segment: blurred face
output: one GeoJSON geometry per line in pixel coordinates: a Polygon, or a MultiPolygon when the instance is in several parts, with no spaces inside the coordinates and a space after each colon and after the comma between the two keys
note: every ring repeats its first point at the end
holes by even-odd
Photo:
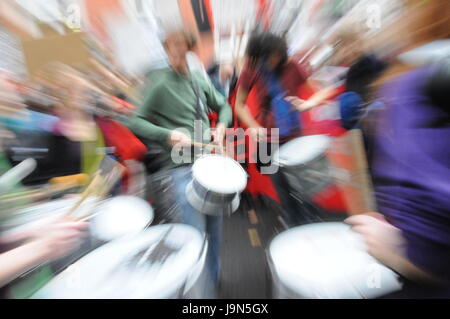
{"type": "Polygon", "coordinates": [[[170,65],[178,72],[186,72],[186,55],[189,50],[188,45],[185,38],[181,35],[176,34],[171,36],[166,40],[165,47],[168,57],[170,65]]]}
{"type": "Polygon", "coordinates": [[[280,63],[282,59],[281,55],[277,53],[273,53],[275,54],[270,55],[266,62],[267,67],[271,70],[275,70],[276,68],[280,63]]]}
{"type": "Polygon", "coordinates": [[[65,107],[72,110],[77,110],[82,111],[86,109],[89,99],[90,95],[89,90],[87,83],[84,79],[80,78],[69,73],[63,73],[57,76],[58,83],[58,87],[57,92],[63,95],[63,103],[66,104],[65,107]]]}

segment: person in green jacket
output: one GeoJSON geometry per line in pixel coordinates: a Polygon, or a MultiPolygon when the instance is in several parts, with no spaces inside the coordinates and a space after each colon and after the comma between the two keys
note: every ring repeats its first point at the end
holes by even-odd
{"type": "MultiPolygon", "coordinates": [[[[194,72],[190,72],[187,64],[186,55],[195,46],[195,40],[185,32],[172,32],[165,37],[164,46],[168,56],[170,67],[165,69],[155,71],[149,77],[149,85],[145,92],[143,102],[130,122],[130,128],[137,136],[142,137],[150,141],[149,149],[154,144],[160,145],[164,150],[165,158],[158,176],[168,177],[171,182],[170,191],[163,192],[162,189],[167,189],[167,184],[161,188],[153,187],[153,192],[157,192],[156,196],[165,208],[164,214],[173,211],[171,207],[177,207],[174,213],[164,219],[170,222],[178,222],[188,224],[207,234],[209,242],[205,269],[210,269],[211,283],[217,283],[220,271],[220,245],[222,233],[222,217],[204,215],[193,208],[187,201],[185,190],[192,177],[190,165],[193,161],[193,157],[189,153],[193,141],[204,143],[210,143],[212,138],[212,143],[222,143],[226,127],[231,124],[232,116],[231,108],[227,103],[225,97],[214,88],[211,82],[194,72]],[[218,113],[218,123],[216,129],[210,134],[210,125],[207,115],[208,108],[218,113]],[[180,160],[177,156],[180,149],[189,154],[180,160]],[[198,129],[198,123],[201,123],[201,129],[198,129]],[[197,103],[197,95],[201,102],[197,103]]],[[[167,181],[167,178],[157,178],[161,180],[167,181]]]]}
{"type": "Polygon", "coordinates": [[[157,144],[165,148],[166,158],[163,165],[164,170],[190,164],[188,159],[182,163],[171,158],[173,146],[189,148],[195,136],[195,119],[201,120],[201,138],[196,140],[196,142],[206,143],[210,142],[207,132],[211,130],[206,110],[210,109],[218,113],[219,117],[218,125],[213,132],[213,143],[220,143],[223,139],[226,127],[230,124],[232,117],[232,111],[225,98],[214,87],[211,82],[199,73],[189,72],[185,55],[193,47],[191,41],[185,33],[177,32],[167,35],[164,45],[170,62],[170,67],[152,72],[148,77],[149,81],[148,88],[144,90],[144,96],[143,103],[131,120],[130,127],[137,135],[157,144]],[[201,116],[197,117],[197,99],[195,91],[196,86],[201,100],[201,116]]]}

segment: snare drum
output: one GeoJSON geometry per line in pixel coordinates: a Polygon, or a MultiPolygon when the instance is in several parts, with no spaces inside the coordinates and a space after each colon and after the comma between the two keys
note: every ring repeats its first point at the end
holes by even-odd
{"type": "Polygon", "coordinates": [[[205,252],[207,248],[207,243],[204,235],[191,226],[179,224],[166,224],[152,227],[138,235],[116,240],[101,247],[88,254],[61,273],[35,294],[31,298],[38,299],[138,299],[144,298],[155,299],[181,298],[185,292],[193,287],[203,268],[205,252]]]}
{"type": "Polygon", "coordinates": [[[401,289],[398,275],[388,268],[378,262],[370,255],[366,251],[365,243],[359,234],[351,230],[349,225],[342,223],[317,223],[293,228],[280,234],[273,239],[269,246],[268,257],[273,277],[274,298],[307,299],[323,298],[344,299],[355,299],[376,298],[401,289]]]}
{"type": "MultiPolygon", "coordinates": [[[[97,197],[88,197],[73,214],[73,218],[80,218],[88,215],[91,222],[91,232],[94,237],[103,241],[108,241],[113,240],[122,236],[135,234],[146,228],[153,220],[154,215],[152,207],[144,200],[138,197],[130,196],[117,196],[99,203],[97,197]]],[[[49,222],[49,221],[67,213],[72,206],[79,200],[78,196],[73,198],[56,200],[41,204],[28,207],[12,214],[11,218],[2,223],[2,228],[6,229],[3,234],[11,234],[28,229],[38,227],[49,222]]]]}
{"type": "Polygon", "coordinates": [[[326,157],[326,151],[329,147],[332,139],[325,135],[312,135],[303,137],[297,138],[281,146],[274,154],[274,164],[279,166],[280,170],[285,177],[290,187],[292,192],[310,197],[326,188],[334,182],[332,171],[332,167],[326,157]]]}
{"type": "Polygon", "coordinates": [[[231,213],[237,210],[240,200],[240,193],[245,189],[247,182],[247,175],[245,171],[239,163],[230,158],[219,155],[205,155],[197,160],[192,167],[192,181],[186,186],[186,195],[189,203],[198,211],[209,215],[222,215],[227,213],[231,213]]]}

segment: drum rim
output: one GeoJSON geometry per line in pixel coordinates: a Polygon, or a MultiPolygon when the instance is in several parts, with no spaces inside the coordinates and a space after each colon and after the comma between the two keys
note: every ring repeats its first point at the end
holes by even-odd
{"type": "Polygon", "coordinates": [[[351,226],[343,222],[338,222],[332,221],[330,222],[319,222],[302,225],[296,226],[288,229],[278,234],[273,238],[271,240],[268,246],[269,251],[271,251],[272,245],[275,241],[280,239],[282,235],[283,236],[287,235],[287,233],[289,233],[298,232],[301,228],[304,229],[309,228],[307,229],[319,227],[323,225],[324,226],[334,226],[332,225],[338,226],[342,228],[341,226],[345,226],[345,228],[351,228],[351,226]]]}
{"type": "MultiPolygon", "coordinates": [[[[223,202],[208,202],[208,204],[203,206],[202,210],[196,207],[196,203],[198,203],[202,201],[201,197],[198,195],[194,186],[194,182],[193,180],[188,183],[186,187],[185,192],[188,203],[195,209],[204,214],[212,216],[220,216],[225,214],[223,212],[227,210],[223,205],[223,202]],[[217,211],[221,211],[221,213],[217,213],[217,211]]],[[[240,201],[240,197],[239,193],[228,194],[234,196],[227,204],[230,208],[231,213],[234,213],[239,207],[240,201]]]]}
{"type": "MultiPolygon", "coordinates": [[[[154,226],[144,231],[143,235],[156,228],[161,229],[160,233],[164,234],[164,232],[172,227],[184,228],[190,232],[199,239],[201,244],[199,247],[201,253],[202,244],[205,239],[204,234],[194,227],[190,225],[179,223],[169,223],[167,224],[162,224],[154,226]]],[[[109,242],[88,253],[71,265],[74,265],[86,259],[90,255],[96,254],[100,256],[102,251],[111,251],[114,246],[119,246],[123,247],[132,240],[137,238],[138,235],[131,238],[120,238],[109,242]]],[[[190,268],[187,268],[183,275],[184,281],[177,287],[167,284],[166,295],[173,295],[177,290],[182,289],[184,284],[190,277],[192,270],[198,265],[199,259],[197,255],[196,258],[193,258],[193,262],[190,268]]],[[[54,283],[58,279],[64,278],[61,274],[65,273],[67,269],[50,280],[46,285],[31,296],[31,299],[39,298],[42,293],[49,285],[54,283]]],[[[135,297],[133,298],[159,298],[157,297],[135,297]]],[[[157,290],[153,290],[152,292],[153,296],[157,290]]],[[[91,299],[95,297],[85,297],[83,298],[91,299]]],[[[62,297],[63,300],[70,297],[62,297]]],[[[102,298],[109,299],[106,296],[102,298]]],[[[162,298],[168,298],[167,296],[162,298]]]]}
{"type": "Polygon", "coordinates": [[[314,135],[310,135],[298,137],[287,142],[279,147],[276,151],[273,156],[273,161],[275,165],[282,167],[295,167],[301,165],[306,165],[318,157],[323,155],[330,144],[333,138],[325,134],[316,134],[314,135]],[[305,162],[293,163],[286,163],[286,161],[280,160],[280,152],[284,146],[285,148],[289,145],[293,145],[295,141],[296,142],[300,141],[302,138],[305,142],[306,139],[312,139],[316,139],[320,138],[324,142],[324,146],[318,154],[305,162]]]}
{"type": "Polygon", "coordinates": [[[309,160],[306,162],[299,163],[290,165],[284,164],[279,165],[281,164],[277,162],[276,163],[276,164],[285,169],[290,169],[305,168],[309,166],[312,162],[314,162],[325,159],[326,161],[327,159],[327,155],[323,152],[318,155],[310,160],[309,160]]]}

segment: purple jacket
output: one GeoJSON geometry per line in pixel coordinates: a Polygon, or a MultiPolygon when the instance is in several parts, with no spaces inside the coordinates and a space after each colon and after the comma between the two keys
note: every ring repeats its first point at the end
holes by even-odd
{"type": "Polygon", "coordinates": [[[423,91],[423,86],[432,70],[428,67],[409,72],[386,84],[379,92],[379,99],[387,106],[377,114],[377,124],[374,135],[370,139],[371,154],[369,160],[377,201],[378,209],[392,224],[401,229],[407,241],[407,254],[410,261],[420,268],[441,277],[450,279],[450,114],[438,107],[431,104],[423,91]]]}

